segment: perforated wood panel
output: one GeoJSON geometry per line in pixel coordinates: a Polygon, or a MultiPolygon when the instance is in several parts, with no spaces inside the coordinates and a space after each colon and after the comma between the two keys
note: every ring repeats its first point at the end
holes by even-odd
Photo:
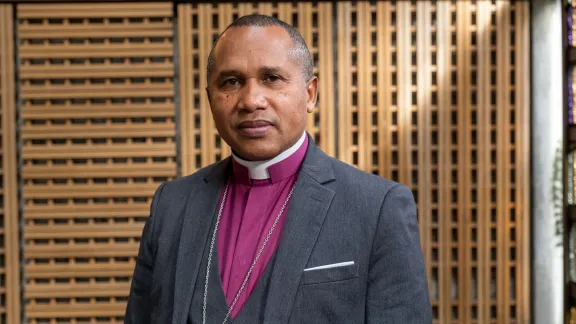
{"type": "MultiPolygon", "coordinates": [[[[70,323],[121,322],[143,222],[147,217],[151,197],[160,182],[176,177],[175,109],[180,109],[179,129],[182,176],[227,156],[231,151],[216,133],[205,91],[207,57],[216,35],[238,16],[256,12],[273,15],[298,27],[309,44],[320,81],[319,109],[309,117],[308,130],[326,152],[367,171],[411,185],[417,199],[422,242],[429,278],[435,323],[527,323],[529,315],[529,134],[529,2],[487,1],[384,1],[338,2],[178,4],[177,27],[173,23],[172,2],[146,3],[34,4],[18,5],[19,79],[22,161],[24,236],[25,315],[30,323],[70,323]],[[178,90],[173,82],[175,55],[179,59],[178,90]],[[179,90],[181,106],[175,108],[174,93],[179,90]],[[176,31],[178,44],[176,52],[171,38],[176,31]]],[[[12,12],[10,5],[0,5],[0,110],[2,143],[0,177],[0,323],[19,321],[17,149],[12,12]]]]}
{"type": "Polygon", "coordinates": [[[20,319],[19,248],[18,215],[17,157],[16,120],[14,72],[14,55],[12,7],[8,5],[0,4],[0,148],[0,323],[18,323],[20,319]]]}
{"type": "Polygon", "coordinates": [[[20,95],[22,100],[21,127],[23,164],[22,168],[25,229],[24,238],[26,316],[31,323],[68,323],[121,322],[123,315],[143,223],[148,215],[151,196],[160,183],[176,176],[176,155],[174,109],[172,3],[153,3],[30,4],[18,6],[18,24],[20,68],[20,95]]]}
{"type": "Polygon", "coordinates": [[[206,63],[213,43],[219,34],[234,20],[246,14],[257,13],[272,15],[293,25],[299,29],[307,43],[313,55],[315,66],[314,72],[319,78],[319,94],[318,107],[314,113],[310,114],[307,129],[321,147],[329,154],[335,155],[334,103],[332,19],[332,3],[322,2],[317,3],[305,2],[297,3],[233,3],[209,4],[181,4],[178,8],[178,20],[180,70],[181,116],[181,137],[182,171],[183,175],[189,174],[201,167],[227,157],[230,153],[230,148],[218,135],[212,118],[205,90],[206,86],[206,63]]]}
{"type": "Polygon", "coordinates": [[[339,158],[365,170],[411,185],[417,200],[422,243],[428,271],[435,323],[527,323],[529,314],[529,167],[529,55],[529,2],[485,1],[399,1],[393,2],[338,2],[339,158]]]}

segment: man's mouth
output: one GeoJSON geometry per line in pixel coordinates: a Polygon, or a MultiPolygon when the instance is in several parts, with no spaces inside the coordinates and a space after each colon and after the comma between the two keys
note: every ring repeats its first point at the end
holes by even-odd
{"type": "Polygon", "coordinates": [[[255,120],[253,121],[245,121],[238,124],[238,128],[240,132],[249,137],[258,138],[256,137],[261,137],[265,136],[268,131],[273,127],[273,123],[269,121],[265,120],[255,120]]]}

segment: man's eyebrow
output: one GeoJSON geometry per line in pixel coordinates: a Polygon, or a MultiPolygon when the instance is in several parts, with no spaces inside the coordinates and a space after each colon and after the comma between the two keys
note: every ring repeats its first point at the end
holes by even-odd
{"type": "Polygon", "coordinates": [[[230,76],[234,76],[243,75],[241,74],[243,73],[238,70],[230,69],[232,70],[224,70],[219,72],[217,77],[220,79],[230,76]]]}
{"type": "Polygon", "coordinates": [[[259,69],[260,74],[275,74],[281,72],[281,68],[279,67],[266,66],[259,69]]]}
{"type": "MultiPolygon", "coordinates": [[[[217,78],[218,79],[220,80],[231,76],[237,76],[241,77],[245,74],[239,70],[234,69],[231,69],[227,70],[223,70],[218,73],[217,78]]],[[[260,75],[276,74],[282,71],[283,70],[279,67],[273,66],[265,66],[258,69],[260,75]]]]}

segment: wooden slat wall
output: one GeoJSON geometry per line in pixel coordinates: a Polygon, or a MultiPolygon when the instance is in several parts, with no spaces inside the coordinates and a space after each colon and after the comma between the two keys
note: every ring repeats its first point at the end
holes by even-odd
{"type": "MultiPolygon", "coordinates": [[[[511,241],[515,244],[517,256],[517,267],[509,263],[509,269],[515,268],[517,274],[516,278],[517,292],[512,298],[518,302],[511,309],[515,306],[515,310],[519,323],[530,320],[528,309],[530,309],[531,300],[530,295],[530,251],[528,247],[532,239],[530,235],[530,225],[531,205],[529,200],[531,188],[531,165],[529,156],[530,148],[530,122],[530,111],[527,107],[531,107],[530,81],[532,77],[530,73],[530,56],[525,53],[530,53],[530,7],[526,4],[520,5],[516,3],[514,9],[515,20],[513,26],[515,35],[510,39],[514,39],[515,61],[513,75],[515,82],[515,89],[516,102],[513,106],[516,120],[510,118],[510,124],[516,128],[516,137],[515,150],[510,154],[514,154],[515,164],[515,195],[511,196],[515,201],[515,209],[514,220],[510,212],[510,223],[515,229],[516,235],[511,237],[511,241]]],[[[511,227],[510,233],[514,232],[511,227]]]]}
{"type": "Polygon", "coordinates": [[[1,141],[0,234],[0,278],[0,323],[19,323],[20,289],[24,289],[26,317],[30,323],[64,323],[121,322],[143,222],[147,217],[151,197],[160,182],[177,177],[177,150],[183,176],[229,155],[231,150],[217,135],[205,92],[207,55],[217,34],[239,16],[257,12],[273,15],[299,28],[314,55],[315,72],[320,78],[318,110],[309,117],[308,130],[323,150],[359,168],[410,185],[417,199],[422,243],[429,279],[435,324],[454,323],[528,323],[530,318],[529,221],[529,14],[529,3],[498,0],[474,1],[341,1],[337,2],[177,4],[178,17],[173,17],[173,3],[76,3],[0,5],[0,131],[1,141]],[[21,114],[22,169],[17,170],[13,11],[16,6],[21,114]],[[18,170],[22,181],[25,288],[19,286],[18,227],[18,170]],[[176,143],[175,109],[179,109],[179,149],[176,143]],[[180,108],[174,105],[175,91],[180,91],[180,108]],[[180,64],[176,71],[172,60],[176,55],[180,64]],[[172,82],[176,72],[180,89],[172,82]]]}
{"type": "Polygon", "coordinates": [[[422,242],[429,278],[435,323],[527,323],[529,319],[529,119],[529,2],[487,1],[417,1],[337,2],[338,34],[338,146],[339,158],[364,170],[410,185],[417,199],[422,242]]]}
{"type": "Polygon", "coordinates": [[[20,269],[19,246],[17,166],[16,117],[14,71],[13,13],[12,6],[1,4],[0,9],[0,138],[0,281],[0,323],[18,323],[20,319],[20,269]]]}
{"type": "Polygon", "coordinates": [[[206,64],[212,45],[216,38],[232,21],[240,16],[252,13],[261,13],[275,16],[299,28],[314,57],[315,73],[319,78],[319,97],[317,110],[309,116],[307,129],[318,143],[328,154],[335,155],[335,133],[333,65],[332,4],[328,2],[313,3],[309,2],[301,2],[297,4],[287,3],[254,3],[180,4],[178,8],[179,62],[180,95],[182,174],[187,175],[204,166],[226,157],[230,154],[230,148],[218,135],[212,118],[205,90],[206,86],[206,64]]]}
{"type": "Polygon", "coordinates": [[[173,45],[173,11],[171,2],[132,4],[126,3],[66,4],[26,4],[17,6],[20,66],[21,128],[23,164],[22,168],[25,229],[24,236],[26,317],[30,323],[66,323],[121,322],[123,316],[140,235],[154,191],[161,182],[177,177],[176,162],[173,45]]]}

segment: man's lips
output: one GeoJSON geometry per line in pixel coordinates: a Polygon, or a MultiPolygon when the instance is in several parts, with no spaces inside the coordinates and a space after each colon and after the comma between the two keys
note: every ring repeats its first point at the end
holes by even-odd
{"type": "Polygon", "coordinates": [[[273,125],[273,123],[269,121],[265,120],[256,120],[252,121],[245,121],[238,124],[238,128],[242,129],[249,128],[257,128],[271,126],[273,125]]]}
{"type": "Polygon", "coordinates": [[[238,124],[238,128],[240,132],[249,137],[256,138],[265,136],[268,130],[272,128],[273,124],[272,122],[264,120],[256,120],[254,121],[245,121],[238,124]]]}

